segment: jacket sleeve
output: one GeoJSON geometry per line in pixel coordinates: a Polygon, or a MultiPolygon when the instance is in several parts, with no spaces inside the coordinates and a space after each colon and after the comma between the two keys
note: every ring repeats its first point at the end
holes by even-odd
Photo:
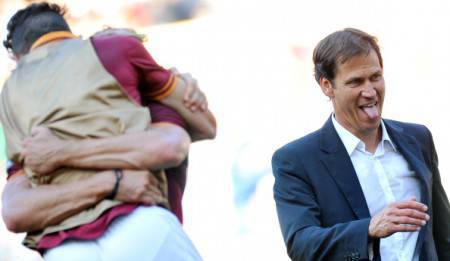
{"type": "Polygon", "coordinates": [[[326,193],[326,191],[320,191],[313,187],[302,164],[292,151],[286,150],[282,148],[275,153],[272,159],[273,172],[275,177],[274,194],[279,222],[289,257],[293,260],[365,260],[369,259],[368,248],[370,241],[368,235],[369,218],[342,223],[329,227],[323,227],[321,223],[321,207],[318,203],[315,197],[315,193],[326,193]]]}
{"type": "Polygon", "coordinates": [[[428,135],[429,139],[431,162],[429,163],[433,176],[432,200],[433,220],[433,236],[439,260],[450,260],[450,207],[448,199],[444,189],[442,185],[439,171],[438,166],[438,159],[433,140],[431,133],[428,130],[428,135]]]}

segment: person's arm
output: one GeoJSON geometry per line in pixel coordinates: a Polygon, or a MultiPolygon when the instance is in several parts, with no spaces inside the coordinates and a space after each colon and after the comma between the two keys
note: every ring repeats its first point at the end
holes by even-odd
{"type": "Polygon", "coordinates": [[[432,200],[433,235],[434,241],[436,245],[436,249],[439,260],[450,260],[450,206],[448,198],[442,184],[438,167],[438,158],[432,136],[430,131],[427,130],[428,143],[429,147],[429,155],[431,159],[429,163],[433,177],[432,178],[433,182],[432,187],[432,200]]]}
{"type": "MultiPolygon", "coordinates": [[[[116,181],[116,177],[112,171],[104,171],[85,179],[63,184],[55,185],[43,185],[36,187],[32,187],[28,179],[24,174],[22,170],[11,176],[5,186],[2,196],[2,217],[8,229],[13,232],[20,233],[41,230],[46,227],[57,224],[66,218],[96,204],[98,202],[106,197],[112,190],[116,181]]],[[[125,171],[123,177],[119,184],[119,188],[115,199],[125,202],[151,204],[158,201],[162,196],[154,185],[157,182],[155,177],[146,171],[125,171]]]]}
{"type": "Polygon", "coordinates": [[[322,227],[320,219],[320,207],[314,196],[314,191],[305,176],[305,171],[300,164],[295,164],[291,156],[278,150],[274,155],[272,161],[273,172],[275,176],[274,193],[279,221],[289,257],[293,260],[343,260],[346,253],[359,253],[361,259],[369,259],[369,253],[368,246],[370,242],[368,234],[369,218],[339,224],[329,227],[322,227]]]}
{"type": "Polygon", "coordinates": [[[372,218],[367,218],[345,222],[326,227],[322,226],[321,217],[321,207],[314,196],[318,193],[309,181],[307,173],[303,165],[299,159],[300,155],[292,155],[292,151],[279,150],[274,155],[272,160],[273,172],[275,176],[274,193],[279,221],[289,256],[294,260],[342,260],[346,257],[357,256],[362,259],[370,259],[369,247],[378,241],[378,238],[385,237],[397,232],[405,232],[416,231],[421,228],[429,217],[425,214],[426,206],[414,200],[394,203],[388,206],[372,218]]]}
{"type": "Polygon", "coordinates": [[[159,123],[151,124],[151,128],[146,131],[138,133],[127,134],[120,136],[98,139],[89,139],[73,141],[71,140],[63,140],[56,137],[48,128],[41,126],[32,130],[32,136],[24,140],[22,156],[25,158],[25,166],[29,167],[37,174],[47,174],[62,166],[81,168],[104,169],[120,168],[125,169],[160,169],[172,167],[179,165],[186,157],[189,149],[190,139],[188,135],[184,129],[173,124],[159,123]]]}
{"type": "Polygon", "coordinates": [[[167,70],[160,66],[156,62],[140,41],[133,37],[119,37],[121,43],[125,46],[127,60],[131,63],[135,70],[139,75],[139,89],[143,100],[151,100],[158,101],[175,109],[185,120],[188,126],[188,131],[193,141],[205,139],[213,139],[216,134],[216,122],[214,117],[207,107],[206,97],[197,86],[197,82],[188,74],[181,74],[175,69],[167,70]]]}
{"type": "Polygon", "coordinates": [[[182,74],[174,73],[175,77],[174,81],[175,87],[169,95],[160,100],[161,103],[173,108],[181,115],[188,125],[188,131],[191,137],[192,141],[195,141],[215,138],[217,126],[215,118],[207,106],[206,98],[203,92],[198,88],[197,81],[188,74],[182,74]]]}

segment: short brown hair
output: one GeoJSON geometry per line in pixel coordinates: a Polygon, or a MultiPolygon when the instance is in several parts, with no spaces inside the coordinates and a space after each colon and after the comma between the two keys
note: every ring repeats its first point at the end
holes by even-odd
{"type": "Polygon", "coordinates": [[[377,42],[377,38],[360,30],[352,28],[346,28],[346,29],[332,33],[320,41],[315,48],[313,53],[314,71],[316,81],[320,84],[320,79],[324,77],[332,82],[334,80],[338,67],[338,63],[342,64],[352,57],[364,54],[368,55],[372,49],[375,51],[378,57],[381,68],[383,68],[383,62],[379,47],[377,42]]]}

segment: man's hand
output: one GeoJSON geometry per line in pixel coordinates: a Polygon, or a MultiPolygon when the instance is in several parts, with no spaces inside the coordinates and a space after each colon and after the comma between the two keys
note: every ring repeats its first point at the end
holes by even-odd
{"type": "Polygon", "coordinates": [[[371,219],[369,226],[369,236],[375,238],[382,238],[387,237],[397,232],[412,232],[420,230],[421,227],[424,226],[429,219],[429,215],[426,214],[428,207],[421,203],[417,202],[415,198],[405,201],[390,204],[378,214],[371,219]]]}
{"type": "Polygon", "coordinates": [[[183,100],[184,104],[191,112],[195,112],[198,108],[203,112],[207,110],[208,106],[207,99],[205,95],[198,86],[197,80],[190,75],[192,74],[186,73],[181,74],[176,68],[171,68],[172,73],[177,76],[182,80],[183,80],[186,85],[186,90],[184,94],[183,100]]]}
{"type": "Polygon", "coordinates": [[[32,170],[38,177],[52,172],[61,166],[60,160],[62,155],[62,150],[67,144],[67,142],[58,138],[46,127],[42,126],[37,127],[32,129],[31,136],[25,139],[22,143],[23,150],[21,155],[24,159],[24,165],[32,170]]]}
{"type": "Polygon", "coordinates": [[[137,171],[125,170],[122,180],[120,181],[119,188],[116,199],[124,202],[131,203],[154,204],[162,202],[164,198],[162,193],[157,186],[158,182],[154,175],[147,171],[137,171]]]}

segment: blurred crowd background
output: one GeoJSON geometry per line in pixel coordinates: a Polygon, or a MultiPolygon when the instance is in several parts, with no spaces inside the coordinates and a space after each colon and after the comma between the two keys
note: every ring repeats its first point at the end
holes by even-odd
{"type": "MultiPolygon", "coordinates": [[[[447,78],[450,67],[450,2],[445,0],[378,1],[356,0],[309,0],[303,1],[275,0],[242,0],[238,1],[212,0],[77,0],[58,1],[53,2],[66,5],[69,10],[69,21],[75,34],[87,37],[106,26],[119,27],[130,27],[147,36],[146,46],[155,59],[165,67],[177,67],[179,71],[192,73],[208,96],[210,107],[218,119],[218,135],[216,140],[192,144],[187,188],[184,199],[185,217],[184,227],[206,260],[288,260],[279,228],[272,193],[273,180],[270,163],[272,152],[287,142],[320,128],[333,109],[314,81],[312,66],[312,51],[316,43],[331,32],[347,27],[358,28],[378,36],[385,62],[386,97],[383,116],[389,118],[426,124],[433,133],[440,160],[440,168],[444,187],[450,193],[450,123],[449,110],[450,84],[447,78]]],[[[39,256],[19,245],[24,235],[10,233],[0,221],[0,260],[41,260],[39,256]]],[[[6,23],[16,10],[36,1],[0,0],[0,39],[5,39],[6,23]]],[[[5,80],[14,66],[5,49],[0,49],[0,83],[5,80]]],[[[0,135],[0,169],[3,174],[6,164],[3,135],[0,135]]],[[[0,180],[0,193],[6,181],[6,174],[0,180]]]]}

